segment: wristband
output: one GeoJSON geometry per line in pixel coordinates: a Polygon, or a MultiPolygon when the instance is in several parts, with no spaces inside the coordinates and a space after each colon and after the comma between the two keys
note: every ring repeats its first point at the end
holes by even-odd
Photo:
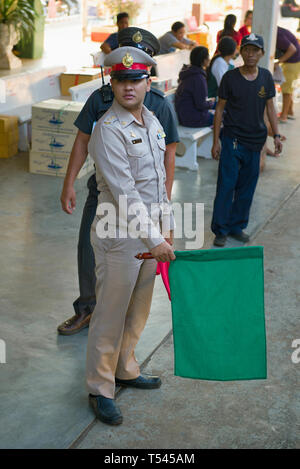
{"type": "Polygon", "coordinates": [[[281,138],[281,135],[279,134],[274,134],[273,137],[274,139],[278,137],[279,138],[281,138]]]}

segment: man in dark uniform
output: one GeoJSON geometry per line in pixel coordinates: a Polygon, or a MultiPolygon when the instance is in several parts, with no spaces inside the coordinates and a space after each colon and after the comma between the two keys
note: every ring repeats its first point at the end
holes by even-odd
{"type": "Polygon", "coordinates": [[[118,33],[129,26],[129,17],[128,13],[124,12],[122,12],[117,15],[117,22],[118,32],[112,33],[103,43],[100,48],[105,54],[109,54],[112,50],[114,50],[119,47],[118,46],[118,33]]]}
{"type": "MultiPolygon", "coordinates": [[[[79,236],[78,249],[78,271],[80,295],[73,304],[75,315],[58,326],[58,332],[63,335],[71,335],[77,333],[88,326],[96,303],[95,292],[95,284],[96,280],[94,271],[95,265],[94,253],[90,241],[90,229],[96,213],[98,194],[95,173],[89,179],[87,184],[89,192],[83,212],[79,236]]],[[[71,154],[61,196],[62,210],[71,215],[76,205],[76,196],[74,188],[74,182],[88,154],[88,144],[94,123],[110,108],[112,101],[104,103],[101,90],[96,90],[89,98],[75,122],[78,131],[71,154]]],[[[144,102],[145,106],[154,113],[162,125],[166,136],[166,149],[164,162],[166,173],[166,186],[168,198],[170,199],[174,173],[176,144],[179,140],[174,114],[168,102],[164,98],[162,93],[152,88],[146,95],[144,102]]],[[[151,57],[159,52],[159,42],[151,33],[139,28],[130,27],[121,31],[118,36],[120,46],[133,46],[147,52],[151,57]]]]}

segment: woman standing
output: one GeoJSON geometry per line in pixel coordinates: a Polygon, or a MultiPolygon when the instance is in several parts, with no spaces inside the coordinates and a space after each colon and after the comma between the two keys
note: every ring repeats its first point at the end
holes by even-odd
{"type": "Polygon", "coordinates": [[[241,34],[241,39],[245,36],[249,35],[251,32],[251,28],[252,24],[253,14],[252,10],[248,10],[245,15],[244,21],[244,25],[239,29],[240,36],[241,34]]]}
{"type": "Polygon", "coordinates": [[[237,19],[235,15],[231,14],[230,14],[226,16],[224,23],[224,29],[218,32],[217,35],[217,43],[219,43],[220,39],[226,36],[229,36],[233,38],[237,44],[238,48],[240,45],[242,37],[239,32],[234,29],[237,19]]]}

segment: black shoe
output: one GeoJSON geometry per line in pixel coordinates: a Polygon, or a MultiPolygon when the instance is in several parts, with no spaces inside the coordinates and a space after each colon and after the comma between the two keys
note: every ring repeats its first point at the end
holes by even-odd
{"type": "Polygon", "coordinates": [[[250,236],[242,231],[241,231],[237,233],[229,233],[229,236],[243,243],[245,243],[249,242],[250,238],[250,236]]]}
{"type": "Polygon", "coordinates": [[[153,389],[158,388],[160,387],[162,383],[160,378],[156,376],[148,376],[148,377],[140,375],[140,376],[135,379],[128,380],[124,380],[116,378],[115,377],[115,381],[116,385],[124,387],[132,387],[142,389],[153,389]]]}
{"type": "Polygon", "coordinates": [[[222,235],[216,235],[216,236],[213,243],[214,245],[220,247],[224,247],[226,243],[227,237],[228,236],[222,235]]]}
{"type": "Polygon", "coordinates": [[[116,405],[114,399],[107,398],[101,395],[95,396],[89,394],[89,404],[93,409],[95,413],[97,418],[101,421],[107,424],[114,425],[118,425],[123,422],[123,418],[120,409],[116,405]]]}

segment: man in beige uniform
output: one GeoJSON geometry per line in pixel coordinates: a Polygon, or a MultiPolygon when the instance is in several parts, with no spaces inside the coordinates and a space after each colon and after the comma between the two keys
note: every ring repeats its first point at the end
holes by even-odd
{"type": "Polygon", "coordinates": [[[142,376],[135,358],[134,351],[150,311],[157,261],[170,261],[175,259],[172,247],[173,216],[161,208],[169,205],[165,185],[164,153],[165,149],[164,132],[160,123],[143,104],[144,97],[150,86],[148,67],[155,64],[154,60],[143,51],[132,47],[122,47],[110,53],[105,60],[105,65],[112,66],[111,81],[115,98],[111,107],[97,123],[89,144],[89,151],[95,162],[99,197],[99,206],[91,230],[91,239],[96,261],[96,292],[97,302],[90,324],[87,355],[87,385],[90,403],[99,419],[104,422],[115,425],[122,423],[122,415],[114,400],[115,384],[145,389],[152,389],[161,386],[160,378],[142,376]],[[134,256],[143,251],[150,251],[154,259],[139,260],[134,256]],[[116,220],[107,220],[107,203],[116,213],[116,220]],[[160,232],[161,221],[169,229],[165,239],[160,232]],[[103,234],[104,226],[111,233],[107,238],[103,234]],[[140,231],[137,238],[135,231],[138,226],[140,231]]]}

